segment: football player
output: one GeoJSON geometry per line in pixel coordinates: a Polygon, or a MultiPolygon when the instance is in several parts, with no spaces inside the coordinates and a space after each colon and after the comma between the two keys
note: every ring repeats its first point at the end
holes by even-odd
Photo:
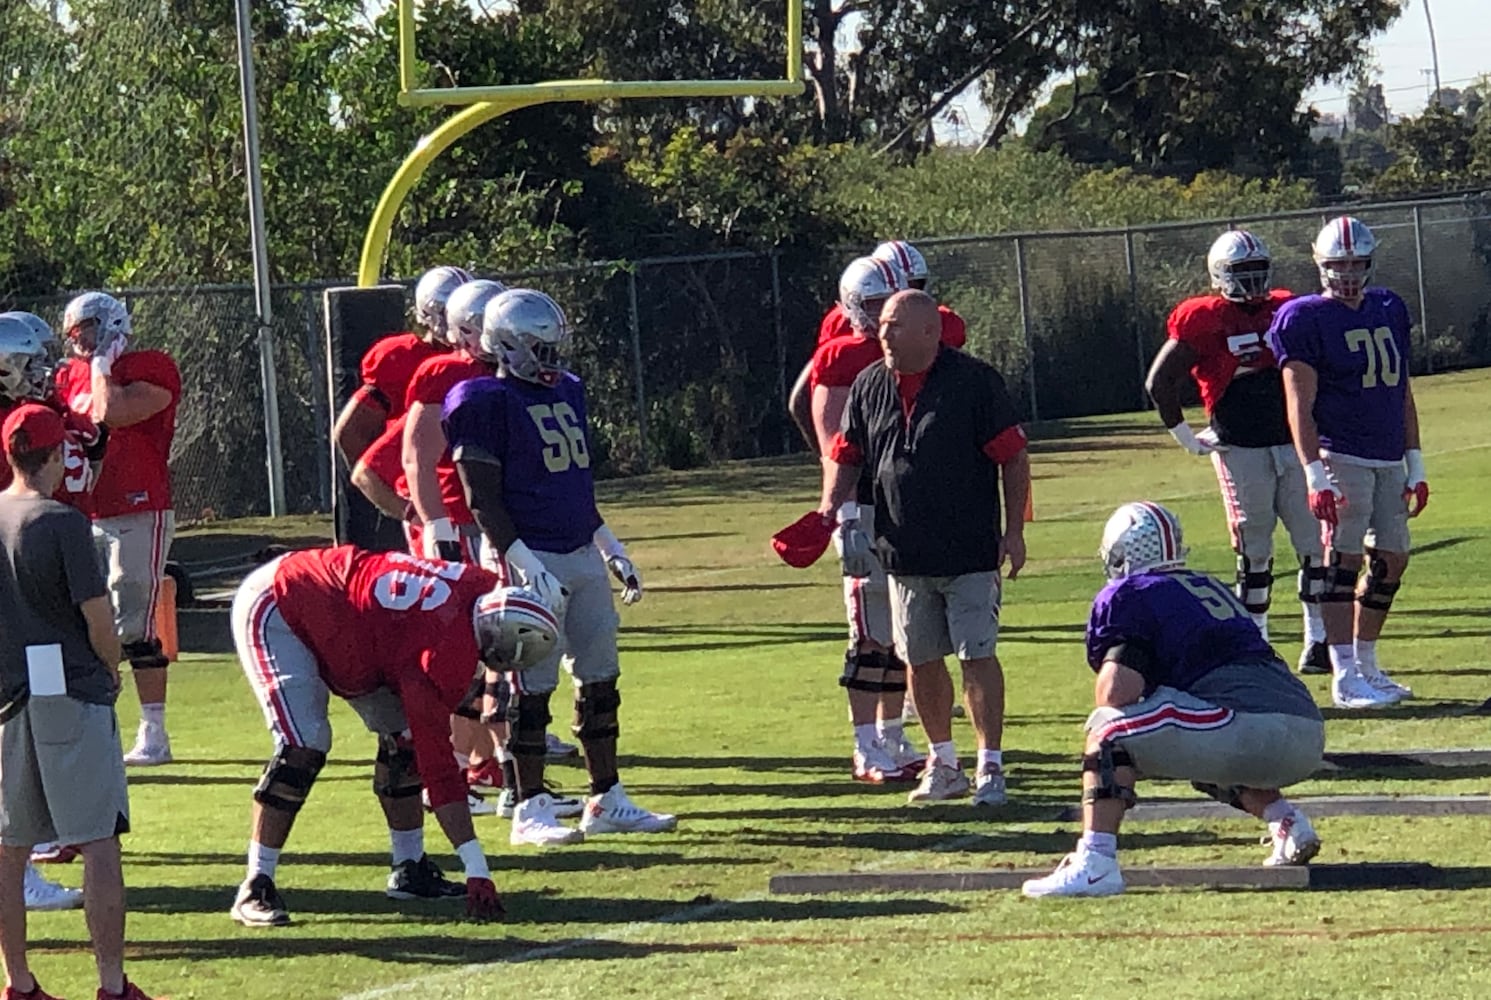
{"type": "Polygon", "coordinates": [[[1210,457],[1218,478],[1232,546],[1237,558],[1236,593],[1267,640],[1273,576],[1273,541],[1276,524],[1282,519],[1299,560],[1298,593],[1302,604],[1305,642],[1299,665],[1305,674],[1330,671],[1320,603],[1326,572],[1318,527],[1308,505],[1303,475],[1293,452],[1279,370],[1263,337],[1278,309],[1293,293],[1271,287],[1271,256],[1262,239],[1244,230],[1232,230],[1216,238],[1207,255],[1207,267],[1216,293],[1188,298],[1175,307],[1168,320],[1168,338],[1153,361],[1146,385],[1168,433],[1190,454],[1210,457]],[[1197,435],[1185,419],[1181,401],[1186,378],[1195,379],[1211,426],[1197,435]]]}
{"type": "Polygon", "coordinates": [[[167,763],[173,758],[165,722],[168,662],[156,633],[155,620],[166,559],[174,534],[175,522],[168,464],[182,389],[180,371],[168,353],[152,349],[133,349],[131,317],[124,304],[103,292],[87,292],[71,300],[64,310],[63,331],[72,359],[59,366],[56,379],[59,398],[73,411],[109,431],[103,462],[86,504],[106,574],[124,654],[133,670],[142,716],[134,745],[123,757],[128,765],[149,766],[167,763]]]}
{"type": "Polygon", "coordinates": [[[230,911],[234,919],[248,927],[280,926],[291,921],[275,883],[279,854],[332,745],[327,709],[331,693],[347,700],[378,741],[373,784],[389,822],[393,862],[386,892],[392,899],[466,897],[468,915],[482,919],[499,918],[503,911],[465,802],[466,784],[450,753],[449,718],[485,665],[498,670],[525,669],[555,647],[558,627],[552,611],[532,592],[501,586],[497,576],[477,567],[341,546],[292,552],[258,568],[243,581],[232,604],[231,621],[238,656],[274,739],[275,750],[255,790],[247,876],[230,911]],[[448,881],[423,850],[421,788],[465,868],[465,889],[448,881]]]}
{"type": "Polygon", "coordinates": [[[1268,344],[1281,365],[1290,426],[1307,485],[1309,507],[1321,523],[1325,539],[1327,572],[1322,599],[1335,705],[1344,708],[1374,708],[1411,697],[1411,690],[1388,677],[1377,664],[1376,644],[1408,563],[1410,548],[1408,519],[1420,515],[1430,498],[1420,443],[1419,421],[1411,385],[1411,323],[1404,300],[1385,288],[1370,287],[1377,241],[1368,226],[1345,215],[1325,224],[1312,246],[1324,293],[1300,297],[1281,307],[1268,333],[1268,344]]]}
{"type": "MultiPolygon", "coordinates": [[[[930,272],[924,256],[909,242],[897,240],[880,243],[869,256],[889,263],[906,275],[907,287],[926,291],[930,283],[930,272]]],[[[812,362],[811,358],[800,373],[789,394],[788,403],[789,414],[812,450],[818,454],[819,442],[812,423],[812,389],[810,369],[812,362]]],[[[836,301],[820,322],[817,343],[819,348],[834,338],[853,335],[854,328],[841,303],[836,301]]],[[[939,304],[938,309],[943,324],[942,341],[945,345],[960,349],[966,344],[966,323],[957,313],[945,305],[939,304]]]]}
{"type": "Polygon", "coordinates": [[[516,785],[511,842],[545,845],[577,842],[588,834],[612,832],[659,832],[675,829],[675,817],[645,810],[631,802],[618,775],[616,752],[619,708],[617,631],[619,623],[606,571],[621,581],[627,605],[642,598],[641,575],[596,508],[585,393],[582,381],[562,366],[570,329],[562,309],[548,295],[529,289],[508,289],[487,304],[480,351],[499,360],[499,376],[470,379],[455,387],[444,402],[443,422],[469,506],[495,561],[510,578],[519,578],[551,603],[561,604],[562,647],[523,675],[514,701],[508,750],[515,759],[516,785]],[[558,681],[561,654],[576,684],[573,730],[582,745],[591,787],[578,830],[560,825],[544,776],[549,703],[558,681]]]}
{"type": "Polygon", "coordinates": [[[1050,876],[1024,882],[1024,896],[1106,896],[1123,892],[1124,882],[1116,857],[1118,829],[1126,808],[1134,803],[1136,773],[1191,781],[1197,789],[1265,821],[1273,847],[1264,865],[1305,865],[1320,851],[1320,841],[1306,816],[1278,791],[1309,776],[1320,766],[1324,747],[1324,722],[1310,694],[1251,623],[1246,609],[1218,579],[1187,569],[1180,523],[1173,513],[1158,504],[1137,501],[1118,508],[1105,525],[1100,552],[1109,581],[1094,600],[1086,633],[1087,661],[1096,676],[1096,708],[1089,717],[1082,765],[1083,835],[1050,876]]]}

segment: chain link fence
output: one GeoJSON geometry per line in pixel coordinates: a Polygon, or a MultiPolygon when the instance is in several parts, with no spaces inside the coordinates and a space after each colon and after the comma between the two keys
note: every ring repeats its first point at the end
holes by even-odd
{"type": "MultiPolygon", "coordinates": [[[[543,288],[566,306],[577,329],[570,364],[589,385],[596,458],[604,475],[786,453],[801,446],[784,410],[787,391],[812,351],[822,310],[833,300],[838,274],[856,250],[816,253],[791,250],[600,262],[498,277],[543,288]]],[[[1165,318],[1177,300],[1206,291],[1205,252],[1229,222],[1265,238],[1274,254],[1274,285],[1305,293],[1319,287],[1309,245],[1331,213],[1314,212],[1113,230],[915,240],[932,267],[935,294],[965,316],[969,350],[1000,368],[1028,418],[1044,421],[1144,407],[1143,372],[1163,339],[1165,318]]],[[[268,513],[264,410],[253,289],[247,286],[125,288],[139,345],[169,350],[181,366],[185,389],[171,463],[182,522],[268,513]]],[[[1403,295],[1416,322],[1414,373],[1491,365],[1491,197],[1353,207],[1379,238],[1375,282],[1403,295]]],[[[274,330],[287,506],[292,513],[326,510],[330,505],[329,425],[323,293],[331,281],[274,288],[274,330]]],[[[57,323],[66,296],[15,303],[57,323]]]]}

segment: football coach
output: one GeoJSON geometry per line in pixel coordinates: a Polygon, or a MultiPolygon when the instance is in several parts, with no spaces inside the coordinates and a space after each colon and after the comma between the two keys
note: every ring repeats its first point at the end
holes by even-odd
{"type": "Polygon", "coordinates": [[[1000,374],[986,362],[941,346],[937,301],[921,290],[894,294],[883,310],[878,331],[886,363],[865,368],[851,387],[840,430],[825,459],[821,514],[838,519],[833,538],[848,576],[866,577],[877,556],[889,576],[893,632],[898,653],[910,667],[911,688],[932,750],[911,801],[936,801],[966,796],[971,785],[957,758],[951,733],[952,683],[942,657],[953,653],[961,662],[966,708],[976,732],[979,748],[974,804],[998,806],[1006,799],[1001,750],[1004,704],[1003,673],[995,652],[1001,596],[1000,569],[1007,558],[1012,580],[1025,563],[1023,512],[1031,483],[1026,437],[1000,374]],[[861,466],[870,469],[876,511],[873,540],[860,529],[854,495],[861,466]],[[1005,514],[1001,529],[1001,479],[1005,514]]]}

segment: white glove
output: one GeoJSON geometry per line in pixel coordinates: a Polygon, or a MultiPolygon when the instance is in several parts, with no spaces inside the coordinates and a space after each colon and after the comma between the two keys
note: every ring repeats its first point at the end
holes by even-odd
{"type": "Polygon", "coordinates": [[[427,558],[453,562],[463,561],[459,533],[449,517],[441,517],[433,520],[424,525],[421,535],[421,544],[423,555],[427,558]]]}
{"type": "Polygon", "coordinates": [[[113,365],[126,349],[127,345],[127,336],[115,334],[106,338],[105,342],[97,344],[90,362],[91,371],[95,374],[106,378],[111,375],[113,365]]]}
{"type": "Polygon", "coordinates": [[[1205,456],[1216,450],[1214,437],[1211,442],[1204,441],[1197,436],[1188,423],[1183,420],[1167,430],[1179,445],[1192,455],[1205,456]]]}
{"type": "Polygon", "coordinates": [[[509,566],[521,579],[524,585],[535,592],[549,609],[559,617],[569,594],[553,574],[548,571],[542,562],[519,538],[509,545],[504,555],[509,566]]]}
{"type": "Polygon", "coordinates": [[[833,544],[840,559],[843,576],[861,579],[871,576],[876,564],[876,558],[869,537],[861,528],[859,522],[859,512],[857,503],[850,501],[841,506],[838,512],[838,523],[833,533],[833,544]]]}
{"type": "Polygon", "coordinates": [[[1196,433],[1195,437],[1198,442],[1216,452],[1226,452],[1229,446],[1220,443],[1216,432],[1212,427],[1208,427],[1196,433]]]}
{"type": "Polygon", "coordinates": [[[633,605],[642,599],[643,587],[639,572],[627,555],[625,548],[608,525],[604,523],[594,533],[593,540],[602,554],[609,570],[623,586],[622,602],[626,605],[633,605]]]}

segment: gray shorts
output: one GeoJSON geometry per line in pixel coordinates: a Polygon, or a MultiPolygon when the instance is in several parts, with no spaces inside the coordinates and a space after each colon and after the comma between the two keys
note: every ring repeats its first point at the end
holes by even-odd
{"type": "Polygon", "coordinates": [[[1319,523],[1310,511],[1304,473],[1292,445],[1251,448],[1231,446],[1212,454],[1212,463],[1216,472],[1227,518],[1233,550],[1258,565],[1273,557],[1275,524],[1282,520],[1296,554],[1311,558],[1317,565],[1323,561],[1323,549],[1319,523]]]}
{"type": "Polygon", "coordinates": [[[1403,494],[1406,482],[1405,472],[1401,466],[1373,467],[1352,464],[1339,460],[1328,463],[1330,476],[1343,493],[1344,504],[1339,507],[1338,522],[1331,533],[1329,543],[1331,550],[1350,555],[1362,555],[1366,546],[1405,555],[1411,548],[1407,502],[1403,494]]]}
{"type": "MultiPolygon", "coordinates": [[[[253,571],[244,581],[234,599],[230,620],[239,659],[277,746],[302,747],[328,752],[333,742],[328,712],[331,692],[320,675],[319,664],[314,654],[287,625],[274,600],[272,586],[277,559],[253,571]]],[[[399,699],[390,689],[380,688],[366,695],[346,699],[369,731],[380,735],[404,732],[408,727],[399,699]]]]}
{"type": "MultiPolygon", "coordinates": [[[[887,575],[877,558],[871,575],[866,578],[843,577],[844,602],[849,629],[849,646],[855,649],[861,642],[871,642],[889,649],[893,642],[889,589],[887,575]]],[[[874,540],[874,507],[860,506],[860,526],[870,539],[874,540]]]]}
{"type": "Polygon", "coordinates": [[[952,654],[965,661],[994,656],[998,637],[1001,596],[1000,576],[996,570],[948,577],[890,575],[891,612],[896,648],[899,656],[909,665],[923,664],[952,654]]]}
{"type": "Polygon", "coordinates": [[[156,638],[155,621],[167,556],[174,536],[175,524],[173,511],[147,511],[93,521],[92,529],[94,541],[115,614],[116,627],[122,642],[127,644],[156,638]]]}
{"type": "Polygon", "coordinates": [[[0,726],[0,846],[27,847],[46,842],[85,844],[128,832],[128,797],[117,720],[113,706],[87,703],[63,695],[31,698],[17,715],[0,726]]]}
{"type": "Polygon", "coordinates": [[[1306,779],[1320,767],[1324,748],[1324,726],[1322,721],[1280,713],[1239,713],[1173,688],[1161,686],[1149,697],[1123,708],[1099,707],[1087,718],[1086,731],[1127,751],[1145,777],[1178,779],[1229,788],[1279,789],[1306,779]]]}

